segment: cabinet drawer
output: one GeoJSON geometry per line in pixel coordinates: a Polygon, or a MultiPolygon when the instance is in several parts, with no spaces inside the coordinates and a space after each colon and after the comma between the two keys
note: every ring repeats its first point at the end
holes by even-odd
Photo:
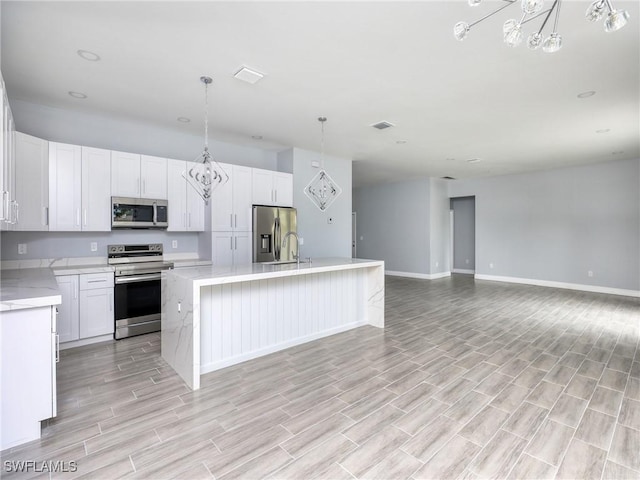
{"type": "Polygon", "coordinates": [[[111,272],[105,272],[107,273],[84,274],[80,274],[79,287],[80,291],[102,288],[114,287],[114,274],[111,272]]]}

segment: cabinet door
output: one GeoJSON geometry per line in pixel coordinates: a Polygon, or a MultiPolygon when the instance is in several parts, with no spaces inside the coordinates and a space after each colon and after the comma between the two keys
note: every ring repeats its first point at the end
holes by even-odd
{"type": "Polygon", "coordinates": [[[141,181],[140,160],[140,155],[122,152],[111,151],[111,195],[122,197],[140,197],[140,185],[141,181]]]}
{"type": "Polygon", "coordinates": [[[273,175],[274,197],[275,204],[279,206],[289,207],[293,207],[293,175],[291,174],[279,172],[275,172],[273,175]]]}
{"type": "Polygon", "coordinates": [[[58,306],[57,327],[60,342],[67,342],[79,339],[79,322],[78,275],[71,275],[67,276],[57,276],[56,279],[62,298],[62,303],[58,306]]]}
{"type": "Polygon", "coordinates": [[[188,185],[186,187],[186,211],[187,231],[205,231],[205,206],[204,201],[200,196],[195,189],[188,185]]]}
{"type": "Polygon", "coordinates": [[[234,242],[233,259],[234,265],[238,265],[252,263],[252,236],[251,232],[236,232],[234,236],[234,242]]]}
{"type": "Polygon", "coordinates": [[[103,288],[99,289],[80,291],[80,305],[79,309],[80,315],[80,338],[86,338],[101,335],[112,334],[114,331],[113,288],[103,288]]]}
{"type": "Polygon", "coordinates": [[[229,181],[213,190],[210,201],[211,211],[211,231],[229,231],[233,229],[233,187],[234,183],[233,176],[233,166],[225,164],[220,164],[225,171],[229,176],[229,181]]]}
{"type": "Polygon", "coordinates": [[[82,231],[111,231],[111,192],[110,188],[111,166],[111,152],[107,150],[86,147],[82,147],[82,231]]]}
{"type": "Polygon", "coordinates": [[[141,198],[158,199],[167,199],[167,159],[153,156],[140,155],[141,198]]]}
{"type": "Polygon", "coordinates": [[[8,106],[8,101],[6,98],[4,82],[0,72],[0,231],[6,224],[6,206],[5,202],[6,190],[5,180],[6,156],[6,120],[4,112],[6,103],[8,106]]]}
{"type": "Polygon", "coordinates": [[[16,200],[18,204],[19,217],[14,229],[24,231],[48,231],[49,183],[49,168],[48,141],[21,133],[15,132],[15,147],[16,161],[15,166],[16,200]]]}
{"type": "Polygon", "coordinates": [[[233,244],[234,238],[232,232],[212,232],[212,262],[214,266],[229,266],[233,264],[233,244]]]}
{"type": "Polygon", "coordinates": [[[81,231],[81,146],[49,142],[49,231],[81,231]]]}
{"type": "Polygon", "coordinates": [[[169,159],[167,162],[167,186],[168,210],[168,231],[185,231],[187,228],[187,201],[188,189],[194,190],[187,185],[186,181],[183,175],[186,170],[186,161],[169,159]]]}
{"type": "Polygon", "coordinates": [[[258,205],[274,205],[273,180],[273,172],[268,170],[256,169],[252,169],[252,203],[258,205]]]}
{"type": "Polygon", "coordinates": [[[233,227],[236,232],[247,232],[252,230],[252,197],[253,193],[252,188],[252,169],[248,167],[233,166],[231,179],[233,188],[233,218],[234,222],[233,227]]]}

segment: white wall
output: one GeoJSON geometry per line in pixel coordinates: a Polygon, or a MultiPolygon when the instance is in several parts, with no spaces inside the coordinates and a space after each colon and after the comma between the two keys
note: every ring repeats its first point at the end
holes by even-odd
{"type": "Polygon", "coordinates": [[[453,197],[474,195],[476,199],[476,274],[538,280],[635,291],[640,290],[640,159],[636,159],[523,174],[453,181],[449,183],[449,195],[453,197]]]}
{"type": "Polygon", "coordinates": [[[297,210],[298,226],[298,233],[304,240],[301,250],[302,257],[351,257],[352,169],[352,160],[325,155],[324,164],[326,172],[342,189],[342,193],[326,211],[320,211],[304,193],[304,189],[320,170],[311,166],[312,161],[320,161],[320,153],[294,148],[284,152],[280,156],[282,169],[286,169],[286,164],[292,163],[294,197],[293,202],[297,210]],[[328,218],[332,218],[332,224],[328,223],[328,218]]]}
{"type": "Polygon", "coordinates": [[[414,181],[365,186],[354,189],[353,202],[357,217],[357,247],[358,257],[385,261],[385,270],[423,275],[431,273],[430,266],[430,183],[428,178],[414,181]]]}

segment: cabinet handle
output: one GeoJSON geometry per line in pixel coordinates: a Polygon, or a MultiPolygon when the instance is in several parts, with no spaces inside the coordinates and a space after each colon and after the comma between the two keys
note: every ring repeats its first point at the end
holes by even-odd
{"type": "Polygon", "coordinates": [[[88,283],[103,283],[107,280],[103,279],[98,279],[96,280],[88,280],[87,284],[88,283]]]}
{"type": "Polygon", "coordinates": [[[276,204],[278,200],[277,199],[277,190],[274,190],[275,203],[276,201],[276,204]]]}
{"type": "Polygon", "coordinates": [[[146,180],[143,179],[142,182],[142,190],[143,194],[146,194],[146,180]]]}
{"type": "Polygon", "coordinates": [[[230,237],[230,249],[233,250],[233,237],[230,237]]]}
{"type": "Polygon", "coordinates": [[[49,224],[49,207],[43,207],[43,224],[44,226],[48,226],[49,224]]]}
{"type": "Polygon", "coordinates": [[[234,214],[230,213],[230,228],[233,228],[233,215],[234,214]]]}
{"type": "Polygon", "coordinates": [[[235,226],[237,229],[237,214],[234,214],[235,218],[235,226]]]}
{"type": "Polygon", "coordinates": [[[235,250],[237,250],[237,241],[238,237],[235,237],[235,250]]]}
{"type": "Polygon", "coordinates": [[[184,213],[183,214],[183,227],[186,228],[187,226],[187,222],[186,218],[187,216],[186,212],[184,213]]]}
{"type": "Polygon", "coordinates": [[[14,214],[15,221],[12,223],[15,224],[19,224],[19,204],[17,201],[13,201],[13,206],[14,214]]]}
{"type": "Polygon", "coordinates": [[[6,221],[7,217],[8,208],[7,206],[7,202],[8,192],[3,190],[2,193],[2,206],[0,214],[1,215],[0,220],[2,221],[6,221]]]}
{"type": "Polygon", "coordinates": [[[78,208],[76,212],[76,225],[79,226],[80,226],[80,208],[78,208]]]}
{"type": "Polygon", "coordinates": [[[191,212],[189,212],[188,215],[188,228],[192,227],[191,226],[191,212]]]}
{"type": "Polygon", "coordinates": [[[83,211],[84,221],[84,226],[87,226],[87,211],[86,207],[83,211]]]}
{"type": "Polygon", "coordinates": [[[55,335],[56,339],[56,363],[59,363],[60,359],[60,355],[59,340],[59,334],[56,333],[55,335]]]}

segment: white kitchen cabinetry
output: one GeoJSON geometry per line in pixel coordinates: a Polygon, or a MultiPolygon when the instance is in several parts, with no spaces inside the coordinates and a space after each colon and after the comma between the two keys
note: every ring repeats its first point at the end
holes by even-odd
{"type": "Polygon", "coordinates": [[[81,231],[81,212],[82,192],[81,188],[82,178],[81,167],[82,163],[81,146],[51,142],[49,142],[49,231],[81,231]]]}
{"type": "Polygon", "coordinates": [[[129,153],[111,151],[111,166],[112,170],[111,181],[111,196],[156,199],[167,199],[167,160],[163,158],[129,153]]]}
{"type": "Polygon", "coordinates": [[[15,183],[16,199],[18,206],[18,212],[17,222],[14,226],[15,230],[26,231],[45,231],[49,229],[49,164],[48,141],[15,131],[15,183]]]}
{"type": "Polygon", "coordinates": [[[62,302],[58,307],[58,327],[59,341],[62,343],[77,340],[79,339],[79,275],[68,275],[55,277],[61,294],[62,302]]]}
{"type": "Polygon", "coordinates": [[[168,211],[168,231],[204,231],[205,227],[204,216],[205,209],[203,200],[199,195],[194,188],[189,185],[183,175],[189,167],[189,163],[181,160],[167,159],[167,175],[168,179],[167,183],[168,211]]]}
{"type": "Polygon", "coordinates": [[[252,230],[252,168],[225,164],[220,164],[230,178],[226,183],[217,187],[212,193],[211,200],[211,231],[220,231],[248,232],[252,230]]]}
{"type": "Polygon", "coordinates": [[[62,296],[62,303],[60,307],[59,325],[60,343],[86,339],[103,335],[113,335],[115,326],[114,321],[114,274],[110,272],[62,276],[55,277],[62,296]]]}
{"type": "Polygon", "coordinates": [[[41,430],[40,422],[57,414],[56,393],[56,362],[57,358],[56,325],[56,306],[45,306],[4,312],[0,318],[0,363],[3,367],[0,379],[0,390],[2,394],[0,405],[0,451],[26,442],[40,438],[41,430]]]}
{"type": "Polygon", "coordinates": [[[260,169],[252,169],[253,180],[252,203],[258,205],[267,205],[289,207],[293,206],[293,175],[286,173],[260,169]]]}
{"type": "Polygon", "coordinates": [[[81,190],[82,216],[82,231],[111,231],[111,193],[110,186],[111,168],[111,151],[88,147],[82,147],[81,190]]]}
{"type": "Polygon", "coordinates": [[[216,266],[226,266],[244,264],[252,262],[252,232],[212,232],[212,263],[216,266]]]}
{"type": "Polygon", "coordinates": [[[15,152],[14,141],[15,127],[4,83],[0,74],[0,95],[2,107],[0,113],[0,120],[2,124],[0,140],[2,143],[0,150],[1,161],[2,163],[0,170],[0,188],[2,189],[0,201],[0,230],[13,230],[19,215],[18,211],[19,205],[16,199],[15,170],[15,152]]]}

